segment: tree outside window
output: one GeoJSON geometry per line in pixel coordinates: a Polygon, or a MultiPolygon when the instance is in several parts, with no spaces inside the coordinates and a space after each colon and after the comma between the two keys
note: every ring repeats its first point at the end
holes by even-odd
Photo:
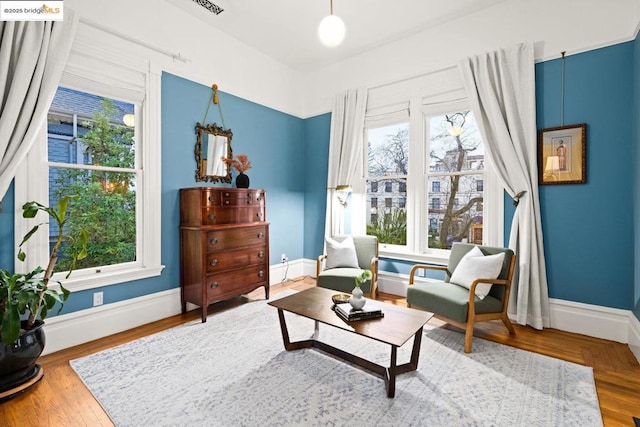
{"type": "MultiPolygon", "coordinates": [[[[49,203],[54,204],[65,195],[80,195],[69,208],[68,214],[76,218],[69,226],[69,233],[74,234],[74,228],[85,228],[89,233],[88,256],[76,264],[78,269],[132,262],[136,260],[136,185],[134,128],[123,125],[122,118],[124,114],[134,114],[134,105],[64,88],[59,88],[48,117],[48,155],[50,164],[49,173],[49,203]]],[[[65,271],[70,268],[72,243],[67,243],[61,247],[59,260],[55,271],[65,271]]],[[[50,238],[55,239],[59,230],[50,226],[50,238]]]]}
{"type": "Polygon", "coordinates": [[[478,234],[483,222],[482,213],[478,208],[483,199],[483,194],[480,189],[484,170],[484,147],[476,124],[471,111],[463,111],[427,119],[430,130],[429,152],[430,164],[428,177],[434,189],[436,181],[440,193],[444,193],[442,205],[435,206],[433,198],[428,214],[429,218],[437,220],[440,225],[436,235],[430,235],[429,244],[442,249],[449,249],[454,242],[475,240],[473,236],[478,234]],[[472,224],[475,231],[471,232],[472,224]]]}
{"type": "Polygon", "coordinates": [[[402,123],[397,125],[385,126],[371,129],[367,129],[367,154],[368,158],[367,173],[367,198],[372,199],[379,186],[379,181],[384,183],[385,200],[384,211],[379,215],[368,214],[366,232],[370,235],[376,235],[381,243],[396,245],[406,245],[407,239],[407,216],[404,203],[399,201],[406,198],[407,190],[406,182],[408,171],[408,135],[409,123],[402,123]]]}

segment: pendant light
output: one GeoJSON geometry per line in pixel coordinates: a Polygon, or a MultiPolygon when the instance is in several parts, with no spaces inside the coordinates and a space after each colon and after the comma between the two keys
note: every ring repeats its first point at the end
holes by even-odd
{"type": "Polygon", "coordinates": [[[318,30],[318,36],[323,44],[328,47],[335,47],[342,43],[344,39],[346,30],[345,25],[341,18],[333,14],[333,0],[330,0],[330,15],[325,17],[320,23],[318,30]]]}

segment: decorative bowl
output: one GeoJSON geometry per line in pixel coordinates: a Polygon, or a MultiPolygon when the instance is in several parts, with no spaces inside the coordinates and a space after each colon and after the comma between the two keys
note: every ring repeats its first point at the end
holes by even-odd
{"type": "Polygon", "coordinates": [[[346,294],[336,294],[332,295],[332,300],[334,304],[348,303],[349,301],[350,295],[346,294]]]}

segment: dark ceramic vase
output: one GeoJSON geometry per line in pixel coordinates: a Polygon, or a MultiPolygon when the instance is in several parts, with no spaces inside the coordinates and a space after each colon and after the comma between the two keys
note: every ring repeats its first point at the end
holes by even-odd
{"type": "Polygon", "coordinates": [[[236,178],[236,187],[239,188],[249,188],[250,181],[248,175],[247,175],[243,173],[239,173],[236,178]]]}
{"type": "Polygon", "coordinates": [[[0,343],[0,396],[5,396],[0,401],[6,400],[14,396],[11,392],[11,390],[25,391],[22,385],[31,381],[38,375],[42,376],[40,366],[36,364],[38,358],[44,350],[46,340],[42,321],[36,321],[33,328],[20,334],[19,338],[15,343],[9,344],[0,343]]]}

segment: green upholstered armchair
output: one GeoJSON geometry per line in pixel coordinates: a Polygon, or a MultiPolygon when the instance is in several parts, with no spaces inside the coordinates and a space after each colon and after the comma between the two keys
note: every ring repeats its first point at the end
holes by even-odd
{"type": "MultiPolygon", "coordinates": [[[[371,236],[367,235],[359,236],[337,236],[333,239],[338,242],[342,242],[349,237],[353,238],[357,260],[357,266],[346,267],[326,268],[327,261],[327,257],[332,255],[328,249],[326,254],[320,255],[317,259],[316,277],[318,286],[350,294],[355,286],[354,278],[359,275],[364,269],[370,269],[372,273],[372,279],[367,281],[361,285],[361,290],[371,298],[375,300],[377,293],[378,269],[378,240],[376,236],[371,236]]],[[[335,264],[335,261],[330,263],[335,264]]]]}
{"type": "MultiPolygon", "coordinates": [[[[516,256],[512,250],[498,247],[480,246],[463,243],[454,243],[451,250],[448,266],[415,265],[410,269],[409,285],[407,293],[407,302],[410,307],[415,306],[434,313],[436,317],[465,330],[465,352],[469,354],[472,350],[473,327],[475,322],[489,320],[501,320],[507,328],[511,334],[516,333],[507,315],[507,310],[512,280],[514,273],[516,256]],[[504,259],[498,263],[496,270],[497,278],[489,277],[478,277],[468,274],[471,279],[467,282],[468,288],[451,282],[452,277],[461,277],[455,274],[457,268],[467,253],[471,252],[476,246],[483,253],[473,252],[484,256],[496,255],[504,253],[504,259]],[[416,272],[421,269],[441,270],[445,272],[445,281],[414,283],[416,272]],[[491,284],[490,292],[482,299],[476,294],[480,288],[486,284],[491,284]]],[[[467,270],[474,265],[465,261],[463,269],[467,270]]]]}

